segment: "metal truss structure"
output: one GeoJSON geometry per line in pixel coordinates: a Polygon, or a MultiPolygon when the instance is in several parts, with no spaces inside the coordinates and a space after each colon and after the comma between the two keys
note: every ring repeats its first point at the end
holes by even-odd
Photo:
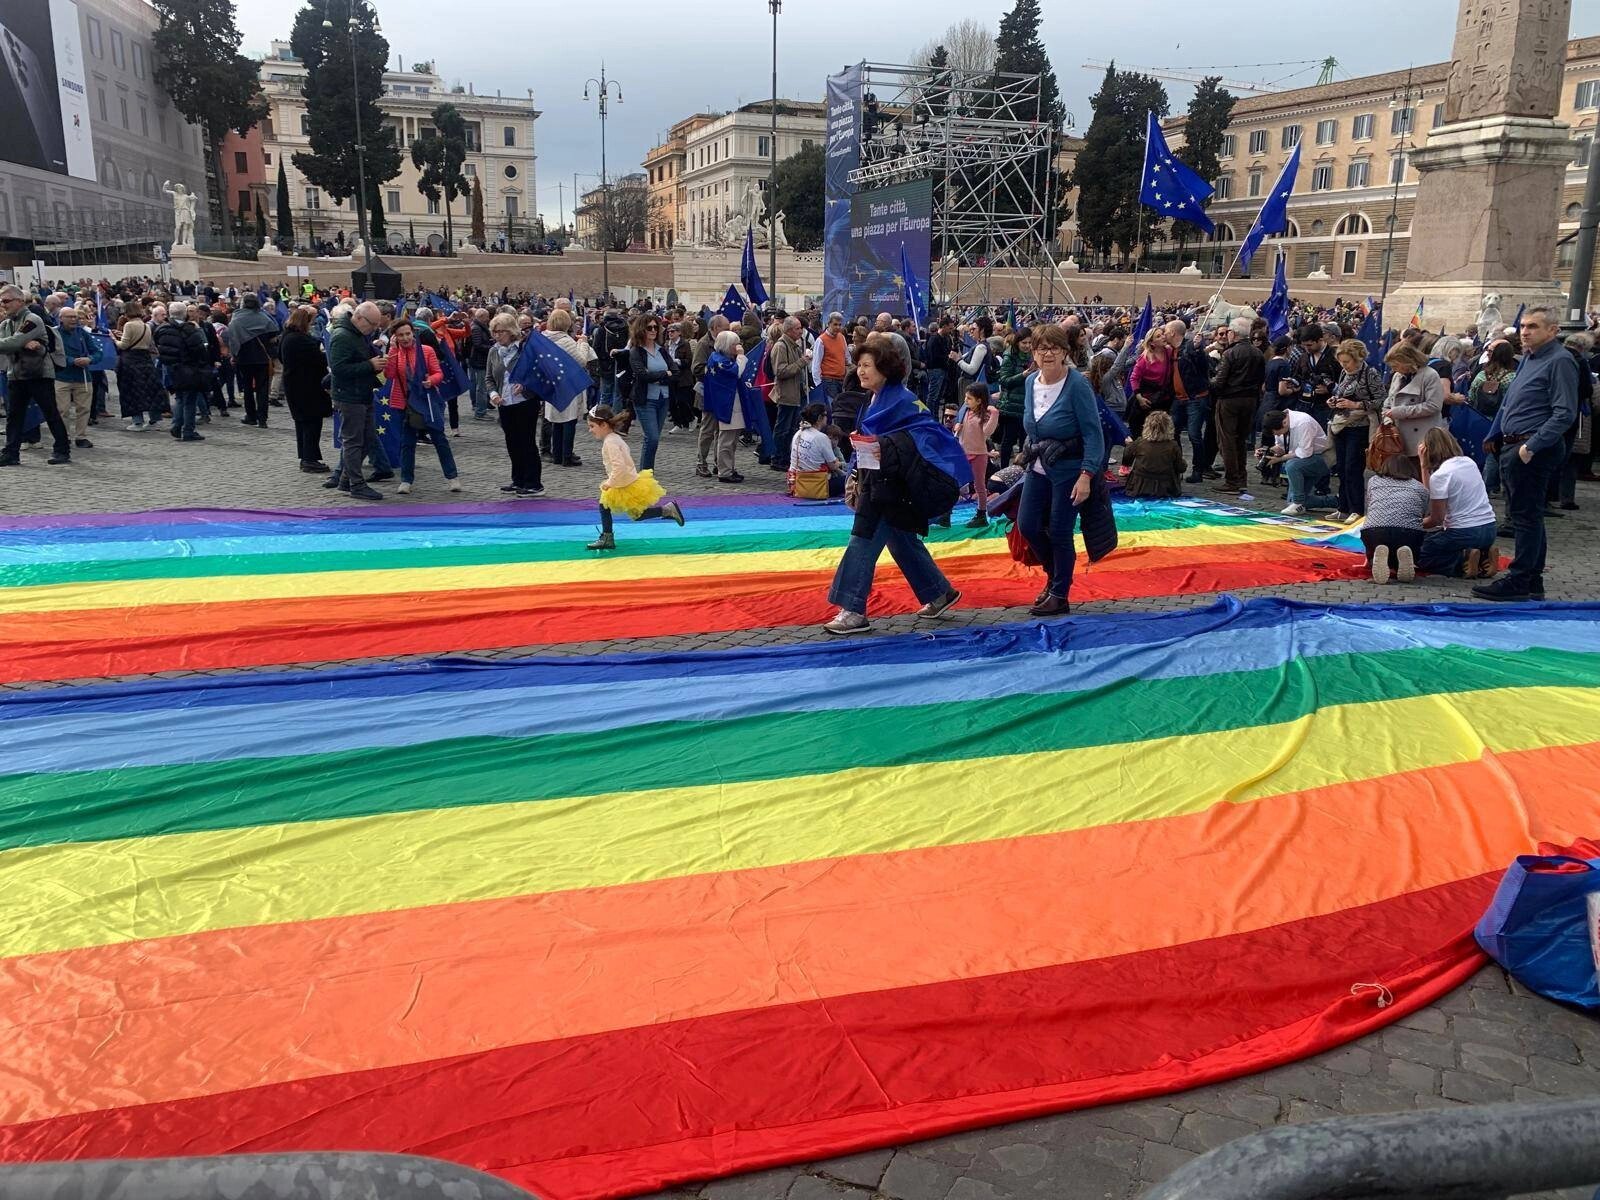
{"type": "Polygon", "coordinates": [[[1041,75],[1002,74],[867,63],[862,80],[862,141],[860,165],[848,178],[860,190],[930,178],[933,182],[932,240],[936,258],[931,267],[933,300],[951,306],[995,301],[995,271],[1006,270],[1005,298],[1043,304],[1047,276],[1076,303],[1049,247],[1047,214],[1056,203],[1053,165],[1058,134],[1044,116],[1041,75]]]}

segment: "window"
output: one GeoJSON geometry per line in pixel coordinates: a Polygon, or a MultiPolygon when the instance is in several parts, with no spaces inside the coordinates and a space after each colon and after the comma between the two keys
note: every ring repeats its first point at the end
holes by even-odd
{"type": "Polygon", "coordinates": [[[305,137],[310,137],[310,126],[308,113],[304,112],[299,114],[300,136],[305,137]]]}
{"type": "Polygon", "coordinates": [[[758,157],[766,158],[770,155],[771,143],[769,136],[758,136],[757,140],[758,146],[758,157]]]}
{"type": "Polygon", "coordinates": [[[1224,134],[1222,144],[1219,156],[1223,158],[1231,157],[1235,154],[1236,144],[1236,138],[1234,134],[1224,134]]]}
{"type": "Polygon", "coordinates": [[[88,34],[88,47],[91,54],[98,58],[103,58],[102,28],[99,20],[93,17],[89,17],[85,20],[88,34]]]}
{"type": "Polygon", "coordinates": [[[102,120],[109,120],[107,100],[107,94],[103,87],[98,89],[99,115],[102,120]]]}
{"type": "Polygon", "coordinates": [[[513,180],[518,177],[518,170],[516,166],[512,164],[507,164],[504,168],[503,172],[506,179],[513,180]]]}
{"type": "Polygon", "coordinates": [[[1293,148],[1300,141],[1301,131],[1301,126],[1297,124],[1291,124],[1282,128],[1280,142],[1280,148],[1286,150],[1293,148]]]}
{"type": "Polygon", "coordinates": [[[505,205],[505,214],[508,219],[515,219],[519,214],[519,198],[514,195],[507,195],[504,197],[505,205]]]}
{"type": "Polygon", "coordinates": [[[428,199],[427,204],[426,211],[428,215],[437,216],[440,212],[440,203],[438,199],[428,199]]]}
{"type": "Polygon", "coordinates": [[[1321,164],[1314,167],[1312,172],[1311,191],[1331,190],[1333,184],[1333,168],[1331,164],[1321,164]]]}
{"type": "Polygon", "coordinates": [[[503,126],[503,145],[509,147],[514,147],[516,144],[516,133],[515,126],[503,126]]]}
{"type": "Polygon", "coordinates": [[[1267,142],[1268,134],[1266,130],[1257,130],[1250,134],[1249,150],[1250,154],[1264,154],[1267,149],[1267,142]]]}
{"type": "Polygon", "coordinates": [[[1235,239],[1235,234],[1232,227],[1224,221],[1216,224],[1213,234],[1207,236],[1207,241],[1230,241],[1235,239]]]}
{"type": "Polygon", "coordinates": [[[1372,138],[1375,119],[1373,114],[1364,114],[1353,117],[1352,126],[1352,139],[1356,141],[1370,140],[1372,138]]]}
{"type": "Polygon", "coordinates": [[[166,144],[167,138],[167,121],[166,114],[162,113],[158,113],[158,119],[159,135],[162,142],[166,144]]]}
{"type": "Polygon", "coordinates": [[[236,173],[243,174],[248,172],[248,160],[247,153],[243,151],[236,151],[234,154],[234,164],[236,173]]]}
{"type": "Polygon", "coordinates": [[[1410,133],[1414,130],[1415,116],[1415,109],[1408,107],[1396,108],[1391,115],[1391,134],[1396,136],[1410,133]]]}
{"type": "Polygon", "coordinates": [[[1215,182],[1215,197],[1219,200],[1226,200],[1231,198],[1232,177],[1228,174],[1218,178],[1215,182]]]}
{"type": "Polygon", "coordinates": [[[1570,223],[1575,223],[1580,220],[1582,212],[1582,205],[1576,202],[1574,202],[1566,206],[1564,220],[1570,223]]]}
{"type": "Polygon", "coordinates": [[[142,136],[149,137],[148,107],[141,103],[140,108],[141,130],[142,136]]]}
{"type": "Polygon", "coordinates": [[[124,41],[121,32],[113,29],[111,35],[112,61],[117,68],[124,68],[126,64],[125,58],[124,41]]]}
{"type": "Polygon", "coordinates": [[[469,178],[475,178],[477,173],[476,168],[476,164],[466,163],[462,168],[465,176],[469,178]]]}
{"type": "Polygon", "coordinates": [[[722,157],[731,157],[731,136],[724,139],[722,150],[722,157]]]}
{"type": "Polygon", "coordinates": [[[119,98],[121,122],[123,129],[131,129],[129,119],[129,111],[127,98],[124,96],[119,98]]]}
{"type": "Polygon", "coordinates": [[[1251,171],[1248,177],[1248,196],[1252,198],[1259,197],[1262,193],[1264,186],[1264,173],[1260,171],[1251,171]]]}
{"type": "Polygon", "coordinates": [[[1318,121],[1316,132],[1316,144],[1320,146],[1331,145],[1335,143],[1337,138],[1337,121],[1332,119],[1318,121]]]}
{"type": "Polygon", "coordinates": [[[133,69],[136,77],[141,79],[145,78],[145,67],[143,46],[135,41],[132,45],[132,53],[133,69]]]}
{"type": "Polygon", "coordinates": [[[1352,236],[1370,234],[1371,229],[1370,223],[1366,217],[1359,213],[1351,213],[1342,218],[1336,228],[1336,236],[1352,236]]]}
{"type": "Polygon", "coordinates": [[[1430,129],[1436,129],[1444,124],[1444,105],[1442,103],[1434,105],[1430,129]]]}
{"type": "Polygon", "coordinates": [[[1386,249],[1382,252],[1381,259],[1381,270],[1384,275],[1388,275],[1392,269],[1393,259],[1393,251],[1390,249],[1386,249]]]}
{"type": "Polygon", "coordinates": [[[1575,96],[1575,105],[1576,109],[1600,108],[1600,79],[1579,82],[1575,96]]]}
{"type": "Polygon", "coordinates": [[[1588,137],[1574,140],[1574,147],[1573,166],[1584,169],[1588,166],[1593,140],[1593,134],[1588,137]]]}
{"type": "Polygon", "coordinates": [[[388,189],[385,195],[385,208],[387,212],[394,213],[398,212],[400,208],[400,194],[399,190],[393,189],[388,189]]]}
{"type": "Polygon", "coordinates": [[[1576,258],[1576,245],[1574,241],[1569,241],[1559,245],[1558,244],[1556,266],[1558,270],[1572,269],[1576,258]]]}
{"type": "Polygon", "coordinates": [[[269,166],[273,165],[272,158],[272,154],[269,152],[264,152],[263,157],[264,165],[269,166]]]}
{"type": "Polygon", "coordinates": [[[1403,181],[1406,168],[1407,156],[1402,153],[1392,155],[1389,176],[1389,184],[1397,184],[1403,181]]]}
{"type": "Polygon", "coordinates": [[[120,189],[121,185],[120,173],[114,162],[109,157],[103,160],[101,167],[100,180],[103,186],[113,189],[120,189]]]}
{"type": "Polygon", "coordinates": [[[1346,188],[1364,188],[1368,186],[1370,165],[1369,160],[1357,160],[1350,163],[1347,168],[1346,188]]]}
{"type": "Polygon", "coordinates": [[[1307,266],[1308,272],[1315,272],[1321,269],[1321,260],[1322,256],[1320,251],[1309,251],[1307,257],[1307,266]]]}
{"type": "Polygon", "coordinates": [[[316,188],[307,188],[305,192],[305,208],[314,210],[321,208],[321,201],[320,190],[316,188]]]}

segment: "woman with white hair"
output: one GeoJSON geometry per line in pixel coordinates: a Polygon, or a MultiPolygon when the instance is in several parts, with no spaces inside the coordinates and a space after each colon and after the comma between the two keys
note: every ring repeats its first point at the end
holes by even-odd
{"type": "MultiPolygon", "coordinates": [[[[581,460],[574,452],[575,431],[585,411],[586,396],[574,397],[565,409],[558,409],[546,402],[544,408],[544,419],[550,431],[550,458],[557,465],[573,467],[581,465],[581,460]]],[[[593,375],[598,354],[587,341],[578,341],[571,336],[575,318],[569,310],[558,308],[548,318],[546,336],[593,375]]]]}
{"type": "Polygon", "coordinates": [[[525,394],[520,384],[508,382],[521,352],[519,340],[520,329],[514,316],[498,314],[488,323],[493,342],[486,355],[486,384],[489,404],[497,411],[512,469],[512,482],[499,490],[525,497],[538,497],[544,495],[537,439],[538,402],[525,394]]]}
{"type": "Polygon", "coordinates": [[[713,461],[719,482],[734,484],[745,482],[745,477],[736,470],[735,457],[740,435],[746,428],[765,434],[766,426],[765,406],[758,389],[742,380],[747,363],[740,335],[732,330],[724,330],[716,335],[713,351],[707,361],[703,383],[703,408],[717,421],[713,461]]]}

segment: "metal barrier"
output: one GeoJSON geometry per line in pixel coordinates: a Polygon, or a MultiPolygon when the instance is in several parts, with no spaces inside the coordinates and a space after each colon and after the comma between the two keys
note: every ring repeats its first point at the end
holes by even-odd
{"type": "Polygon", "coordinates": [[[87,1200],[91,1197],[114,1197],[118,1200],[465,1200],[530,1200],[531,1194],[493,1176],[451,1163],[419,1156],[334,1152],[157,1159],[112,1159],[57,1162],[0,1167],[0,1196],[7,1200],[87,1200]]]}
{"type": "Polygon", "coordinates": [[[1492,1105],[1360,1118],[1339,1118],[1270,1130],[1224,1145],[1191,1162],[1145,1194],[1145,1200],[1497,1200],[1524,1193],[1600,1184],[1600,1098],[1549,1103],[1492,1105]]]}

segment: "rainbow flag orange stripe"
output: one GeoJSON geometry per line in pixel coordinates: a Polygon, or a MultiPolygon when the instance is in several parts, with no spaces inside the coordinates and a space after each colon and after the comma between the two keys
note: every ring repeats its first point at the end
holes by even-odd
{"type": "Polygon", "coordinates": [[[339,1148],[430,1153],[498,1173],[553,1200],[598,1200],[758,1166],[830,1155],[1038,1113],[1174,1090],[1266,1067],[1338,1044],[1433,1001],[1479,965],[1470,930],[1512,855],[1600,832],[1600,749],[1591,720],[1600,683],[1600,605],[1547,605],[1475,611],[1223,601],[1207,609],[748,652],[450,663],[0,694],[0,732],[32,750],[0,784],[0,860],[9,902],[0,913],[0,1161],[339,1148]]]}

